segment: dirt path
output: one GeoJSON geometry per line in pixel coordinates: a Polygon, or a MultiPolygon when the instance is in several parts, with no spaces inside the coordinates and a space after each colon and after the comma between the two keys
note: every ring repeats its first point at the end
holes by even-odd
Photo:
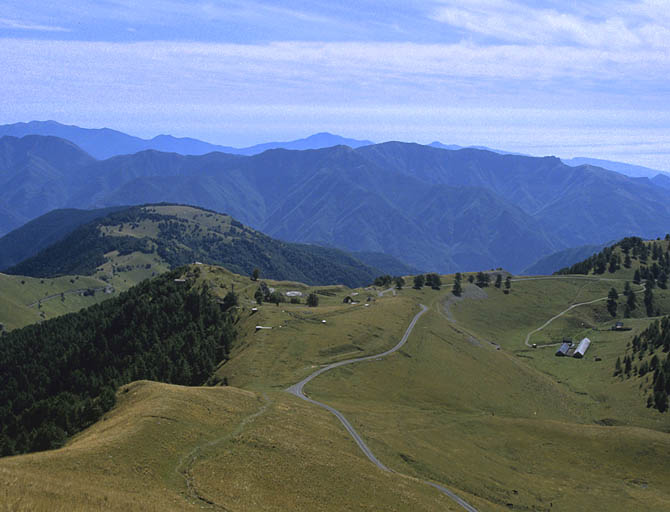
{"type": "Polygon", "coordinates": [[[193,500],[205,507],[227,512],[229,509],[209,499],[201,493],[196,484],[195,479],[192,473],[192,468],[204,450],[231,439],[239,434],[245,429],[247,425],[266,412],[271,403],[267,395],[262,394],[263,403],[258,410],[242,419],[233,431],[213,440],[198,445],[180,459],[175,468],[175,472],[179,474],[184,480],[186,487],[186,494],[185,498],[193,500]]]}

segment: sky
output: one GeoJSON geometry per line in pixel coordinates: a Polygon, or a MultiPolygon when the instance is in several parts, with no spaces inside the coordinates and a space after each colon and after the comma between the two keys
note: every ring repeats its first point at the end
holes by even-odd
{"type": "Polygon", "coordinates": [[[0,124],[49,119],[85,127],[108,127],[146,138],[162,133],[199,138],[213,143],[241,146],[272,140],[291,140],[322,131],[378,142],[392,140],[485,146],[537,155],[584,156],[624,161],[670,171],[670,0],[601,1],[443,0],[330,1],[196,0],[99,0],[95,1],[3,0],[0,16],[0,124]]]}

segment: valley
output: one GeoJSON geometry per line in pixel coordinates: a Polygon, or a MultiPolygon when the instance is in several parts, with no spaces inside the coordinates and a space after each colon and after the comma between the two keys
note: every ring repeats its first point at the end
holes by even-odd
{"type": "MultiPolygon", "coordinates": [[[[40,509],[48,503],[75,510],[104,505],[111,509],[183,509],[187,507],[244,510],[320,509],[463,510],[454,500],[421,482],[427,480],[448,488],[476,510],[569,510],[605,507],[612,510],[661,510],[670,504],[665,457],[670,446],[668,416],[645,406],[645,392],[637,379],[613,377],[615,360],[651,321],[638,311],[623,323],[632,331],[612,332],[614,321],[603,300],[613,285],[621,289],[634,269],[600,275],[513,279],[509,293],[492,285],[481,289],[465,280],[461,299],[450,294],[454,276],[443,276],[441,290],[410,288],[411,281],[395,294],[379,294],[384,288],[313,287],[293,282],[263,280],[279,293],[300,292],[301,303],[257,304],[254,296],[259,283],[216,266],[197,265],[199,282],[223,299],[233,288],[239,299],[237,335],[228,360],[216,369],[214,381],[228,386],[197,388],[142,382],[120,386],[117,405],[99,422],[58,450],[0,459],[0,477],[8,490],[6,495],[17,510],[40,509]],[[389,474],[371,463],[334,415],[285,391],[326,365],[386,352],[398,344],[414,317],[418,321],[398,351],[329,370],[304,384],[304,394],[341,412],[389,474]],[[537,345],[588,336],[593,344],[584,360],[554,357],[555,347],[531,348],[523,342],[529,334],[573,304],[596,301],[570,310],[530,337],[537,345]],[[317,307],[307,307],[303,300],[314,291],[320,299],[317,307]],[[148,489],[140,499],[132,489],[148,489]],[[56,477],[55,467],[70,468],[56,477]],[[142,448],[145,439],[151,439],[151,449],[142,448]],[[428,309],[419,318],[421,303],[428,309]],[[79,485],[81,471],[88,475],[79,485]]],[[[670,292],[656,288],[654,296],[659,309],[670,311],[670,292]]]]}

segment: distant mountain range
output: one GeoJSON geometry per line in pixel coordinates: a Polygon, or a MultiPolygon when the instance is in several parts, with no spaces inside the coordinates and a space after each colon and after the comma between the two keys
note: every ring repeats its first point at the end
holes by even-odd
{"type": "Polygon", "coordinates": [[[630,177],[647,178],[653,178],[659,175],[664,176],[670,179],[670,173],[641,166],[614,161],[581,157],[577,157],[570,159],[562,159],[565,164],[570,166],[577,167],[583,165],[590,165],[600,167],[620,173],[630,177]]]}
{"type": "MultiPolygon", "coordinates": [[[[375,144],[371,141],[352,139],[325,132],[319,133],[297,140],[282,142],[269,142],[241,148],[213,144],[189,137],[180,138],[169,135],[159,135],[151,139],[144,139],[107,128],[93,129],[61,124],[55,121],[30,121],[32,122],[0,125],[0,137],[5,136],[21,137],[31,135],[55,136],[73,142],[96,159],[105,159],[113,156],[126,155],[152,149],[157,151],[178,153],[184,155],[201,155],[214,152],[252,156],[270,149],[287,149],[296,150],[319,149],[340,145],[345,145],[354,148],[375,144]]],[[[660,174],[670,177],[670,173],[645,167],[615,161],[581,157],[562,159],[565,164],[574,167],[585,165],[591,165],[614,171],[632,177],[653,177],[660,174]]],[[[522,153],[512,152],[480,145],[464,146],[442,143],[434,140],[429,146],[446,150],[479,149],[506,155],[531,156],[522,153]]]]}
{"type": "Polygon", "coordinates": [[[314,243],[355,252],[385,253],[422,270],[450,271],[502,267],[518,273],[542,257],[570,247],[598,244],[633,234],[651,238],[665,233],[670,225],[670,191],[644,178],[633,178],[592,166],[569,167],[554,157],[541,158],[499,154],[479,149],[447,150],[416,144],[395,142],[352,148],[343,146],[301,151],[274,149],[252,156],[211,153],[197,157],[149,150],[98,161],[69,141],[50,136],[1,137],[0,143],[0,234],[55,208],[91,208],[164,202],[186,203],[224,212],[273,237],[292,242],[314,243]]]}
{"type": "MultiPolygon", "coordinates": [[[[142,253],[157,258],[154,263],[162,267],[172,268],[197,261],[224,266],[229,270],[244,275],[250,275],[254,268],[258,268],[262,276],[268,278],[303,282],[309,284],[343,284],[354,287],[370,284],[378,276],[389,272],[388,268],[375,268],[339,249],[278,241],[246,226],[227,215],[189,206],[162,204],[88,211],[76,210],[59,210],[41,217],[0,239],[0,261],[6,261],[8,251],[20,259],[20,263],[0,268],[4,273],[40,277],[52,277],[71,274],[96,275],[109,260],[118,268],[134,253],[142,253]],[[32,235],[45,232],[55,219],[62,219],[72,229],[61,229],[54,243],[45,248],[29,243],[32,235]]],[[[390,257],[371,254],[367,256],[404,274],[415,271],[390,257]]]]}
{"type": "Polygon", "coordinates": [[[432,141],[428,146],[440,149],[452,150],[471,149],[478,149],[482,150],[489,151],[503,155],[510,155],[529,156],[521,153],[511,152],[506,151],[497,149],[490,148],[486,146],[476,146],[478,145],[471,146],[449,145],[444,144],[438,141],[432,141]]]}
{"type": "Polygon", "coordinates": [[[212,144],[191,138],[179,138],[168,135],[160,135],[150,139],[144,139],[106,128],[98,129],[90,129],[61,124],[54,121],[32,121],[27,123],[19,123],[0,126],[0,137],[5,136],[22,137],[28,135],[54,136],[68,140],[76,144],[90,155],[97,159],[104,159],[120,155],[131,154],[146,150],[178,153],[184,155],[201,155],[213,152],[244,155],[255,155],[267,150],[279,148],[299,150],[316,149],[338,145],[346,145],[354,148],[371,144],[371,141],[350,139],[328,133],[318,133],[303,139],[286,142],[269,142],[243,148],[237,148],[212,144]]]}

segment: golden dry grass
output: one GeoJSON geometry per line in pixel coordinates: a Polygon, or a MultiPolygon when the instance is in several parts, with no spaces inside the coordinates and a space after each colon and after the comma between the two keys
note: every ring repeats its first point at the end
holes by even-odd
{"type": "Polygon", "coordinates": [[[309,404],[292,400],[288,394],[278,393],[264,396],[234,388],[189,388],[142,381],[123,387],[119,393],[119,405],[101,421],[74,439],[62,449],[0,460],[0,485],[2,489],[2,510],[179,510],[203,508],[225,510],[380,510],[455,510],[446,498],[431,488],[414,480],[381,471],[371,465],[340,427],[339,422],[325,411],[314,411],[309,404]]]}

